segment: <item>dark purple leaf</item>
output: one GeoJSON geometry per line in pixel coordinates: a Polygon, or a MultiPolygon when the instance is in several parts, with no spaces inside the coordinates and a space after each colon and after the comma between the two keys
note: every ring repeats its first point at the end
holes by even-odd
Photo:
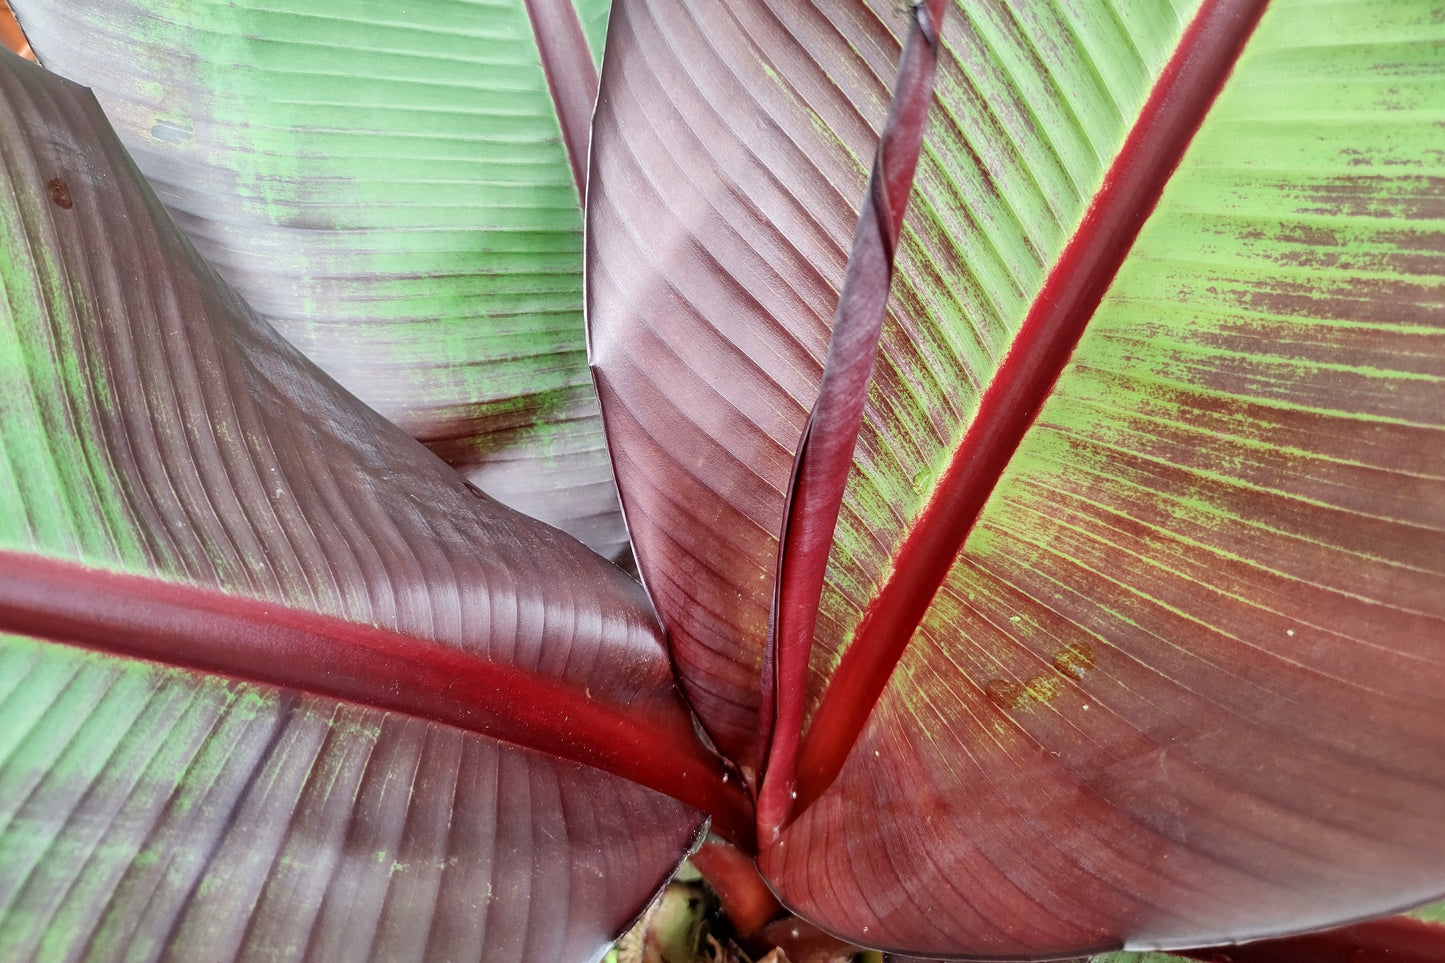
{"type": "Polygon", "coordinates": [[[789,7],[772,10],[744,4],[656,8],[615,5],[594,134],[593,179],[604,191],[589,204],[590,347],[633,540],[692,702],[721,748],[747,768],[755,766],[759,697],[777,538],[793,453],[818,381],[834,308],[874,146],[895,72],[896,40],[867,40],[854,61],[846,28],[868,39],[869,25],[846,22],[840,27],[789,7]],[[849,85],[868,90],[869,118],[827,76],[809,48],[818,48],[843,65],[849,85]],[[849,147],[829,179],[813,166],[849,147]],[[810,318],[807,330],[788,331],[775,319],[810,318]]]}
{"type": "Polygon", "coordinates": [[[0,958],[581,959],[597,957],[665,879],[698,830],[700,814],[656,789],[709,805],[728,795],[720,764],[694,738],[646,600],[636,583],[568,537],[480,496],[453,470],[330,381],[251,312],[184,240],[139,176],[89,93],[7,53],[0,62],[0,324],[0,631],[0,958]]]}
{"type": "MultiPolygon", "coordinates": [[[[892,303],[831,550],[806,683],[797,817],[760,861],[789,906],[847,939],[928,956],[1066,955],[1116,946],[1188,946],[1296,932],[1388,911],[1445,890],[1445,659],[1445,353],[1438,40],[1421,34],[1427,4],[1272,5],[1254,31],[1260,4],[957,4],[946,18],[935,105],[900,246],[892,303]]],[[[636,0],[615,9],[594,140],[589,216],[590,343],[635,546],[688,690],[714,737],[742,762],[753,760],[768,603],[793,454],[821,380],[821,362],[903,21],[886,5],[667,5],[636,0]]]]}
{"type": "Polygon", "coordinates": [[[1180,955],[1207,963],[1436,963],[1445,957],[1445,926],[1404,917],[1387,917],[1333,930],[1286,939],[1262,941],[1246,945],[1192,950],[1180,955]]]}

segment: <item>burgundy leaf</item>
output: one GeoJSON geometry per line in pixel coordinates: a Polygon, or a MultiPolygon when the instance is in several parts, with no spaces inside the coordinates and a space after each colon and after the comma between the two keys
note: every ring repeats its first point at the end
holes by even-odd
{"type": "Polygon", "coordinates": [[[1179,955],[1208,963],[1436,963],[1445,957],[1445,926],[1404,917],[1390,917],[1314,934],[1279,940],[1268,940],[1240,946],[1220,947],[1187,951],[1179,955]]]}
{"type": "MultiPolygon", "coordinates": [[[[817,387],[827,340],[867,175],[896,70],[897,41],[883,32],[880,46],[868,21],[839,6],[835,25],[817,11],[754,4],[648,5],[615,4],[594,132],[592,183],[602,188],[589,202],[589,345],[633,542],[692,703],[720,746],[746,769],[755,768],[762,669],[778,534],[793,455],[817,387]],[[835,57],[851,86],[868,92],[865,114],[814,60],[817,50],[835,57]],[[785,330],[775,319],[809,318],[807,329],[785,330]]],[[[892,10],[875,16],[907,24],[892,10]]]]}
{"type": "Polygon", "coordinates": [[[695,803],[729,798],[722,766],[693,736],[646,600],[636,583],[568,537],[480,496],[446,465],[336,385],[280,338],[197,256],[136,172],[89,93],[7,53],[0,64],[0,304],[0,498],[0,895],[0,955],[181,958],[586,959],[600,955],[668,875],[699,829],[696,810],[611,772],[614,766],[695,803]]]}
{"type": "MultiPolygon", "coordinates": [[[[1425,4],[1272,5],[1242,4],[999,2],[955,5],[942,38],[935,103],[900,244],[894,287],[809,646],[797,817],[759,859],[784,904],[847,940],[929,957],[1063,956],[1114,947],[1181,947],[1301,932],[1392,910],[1445,891],[1439,812],[1445,812],[1445,609],[1445,349],[1441,342],[1440,63],[1425,4]]],[[[636,0],[616,7],[594,134],[588,253],[591,348],[626,512],[685,684],[709,729],[739,762],[757,764],[746,737],[758,724],[766,614],[794,451],[818,392],[829,325],[897,48],[898,14],[865,4],[662,5],[636,0]]]]}

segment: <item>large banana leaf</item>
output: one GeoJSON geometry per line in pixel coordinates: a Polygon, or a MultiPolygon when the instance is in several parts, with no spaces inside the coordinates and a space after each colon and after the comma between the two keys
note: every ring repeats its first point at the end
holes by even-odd
{"type": "Polygon", "coordinates": [[[778,739],[800,739],[797,768],[765,774],[796,786],[797,798],[759,862],[786,904],[845,938],[924,955],[1066,954],[1101,948],[1205,945],[1297,931],[1386,911],[1445,892],[1445,287],[1442,23],[1429,2],[1189,3],[1021,0],[953,4],[943,25],[935,104],[898,253],[897,277],[799,689],[761,688],[779,537],[798,439],[817,393],[829,331],[905,19],[889,2],[680,4],[625,0],[615,8],[594,136],[588,246],[590,341],[623,500],[643,573],[668,629],[685,686],[717,742],[757,767],[778,739]],[[766,701],[796,702],[802,729],[756,743],[766,701]]]}
{"type": "MultiPolygon", "coordinates": [[[[581,206],[537,41],[523,0],[490,4],[437,0],[403,10],[388,0],[244,3],[210,0],[20,0],[14,7],[43,65],[94,89],[123,142],[201,253],[279,331],[356,395],[432,448],[491,496],[571,532],[610,558],[625,553],[626,543],[583,348],[581,309],[581,206]]],[[[562,93],[586,134],[596,73],[587,59],[590,77],[562,93]]],[[[589,0],[579,10],[599,54],[607,3],[589,0]]],[[[567,0],[538,0],[538,14],[578,24],[567,0]]],[[[554,25],[544,37],[567,39],[554,25]]]]}
{"type": "Polygon", "coordinates": [[[133,166],[87,91],[0,51],[0,609],[0,957],[6,960],[229,959],[597,959],[669,874],[699,828],[698,811],[657,791],[708,804],[727,788],[678,697],[649,605],[635,582],[567,536],[483,497],[431,453],[342,390],[253,313],[184,240],[133,166]]]}

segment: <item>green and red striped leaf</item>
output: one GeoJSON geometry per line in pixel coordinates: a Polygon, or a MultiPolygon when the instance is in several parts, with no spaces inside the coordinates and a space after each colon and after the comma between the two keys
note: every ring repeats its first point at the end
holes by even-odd
{"type": "MultiPolygon", "coordinates": [[[[860,436],[829,557],[804,684],[775,698],[801,701],[798,766],[796,803],[760,864],[787,905],[847,939],[928,956],[1068,955],[1115,946],[1199,946],[1301,931],[1388,911],[1445,891],[1445,652],[1445,173],[1438,140],[1445,110],[1441,27],[1427,2],[1201,4],[1019,2],[956,3],[945,17],[936,91],[860,436]]],[[[593,145],[588,258],[591,349],[634,545],[692,701],[721,746],[754,766],[775,558],[797,442],[818,392],[827,340],[905,20],[890,4],[664,4],[624,0],[615,8],[593,145]]]]}
{"type": "Polygon", "coordinates": [[[406,9],[382,0],[245,3],[209,0],[19,0],[14,6],[43,65],[93,89],[128,150],[199,250],[260,314],[358,397],[417,437],[494,498],[567,530],[610,558],[626,557],[626,541],[583,347],[581,307],[581,206],[553,95],[584,140],[597,80],[578,14],[596,46],[608,5],[597,0],[488,3],[437,0],[406,9]]]}
{"type": "Polygon", "coordinates": [[[569,537],[483,497],[434,455],[341,389],[250,310],[184,239],[135,169],[89,93],[7,53],[0,54],[0,544],[0,957],[7,959],[596,959],[673,869],[704,817],[658,790],[709,806],[728,790],[719,762],[693,736],[645,596],[631,579],[569,537]]]}

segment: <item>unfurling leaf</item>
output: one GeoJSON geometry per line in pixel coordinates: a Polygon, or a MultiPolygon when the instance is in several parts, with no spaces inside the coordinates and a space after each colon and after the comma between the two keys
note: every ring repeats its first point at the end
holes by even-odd
{"type": "MultiPolygon", "coordinates": [[[[803,696],[797,815],[759,862],[789,908],[850,940],[924,956],[1067,955],[1116,946],[1199,946],[1311,929],[1412,904],[1445,890],[1439,815],[1445,807],[1445,284],[1440,28],[1426,3],[1254,4],[1062,3],[957,3],[947,13],[934,105],[900,247],[893,299],[833,542],[803,696]]],[[[887,4],[685,6],[625,1],[616,8],[594,140],[589,219],[589,337],[640,566],[668,630],[684,684],[710,732],[740,762],[751,758],[773,570],[793,451],[811,405],[904,20],[887,4]]]]}

